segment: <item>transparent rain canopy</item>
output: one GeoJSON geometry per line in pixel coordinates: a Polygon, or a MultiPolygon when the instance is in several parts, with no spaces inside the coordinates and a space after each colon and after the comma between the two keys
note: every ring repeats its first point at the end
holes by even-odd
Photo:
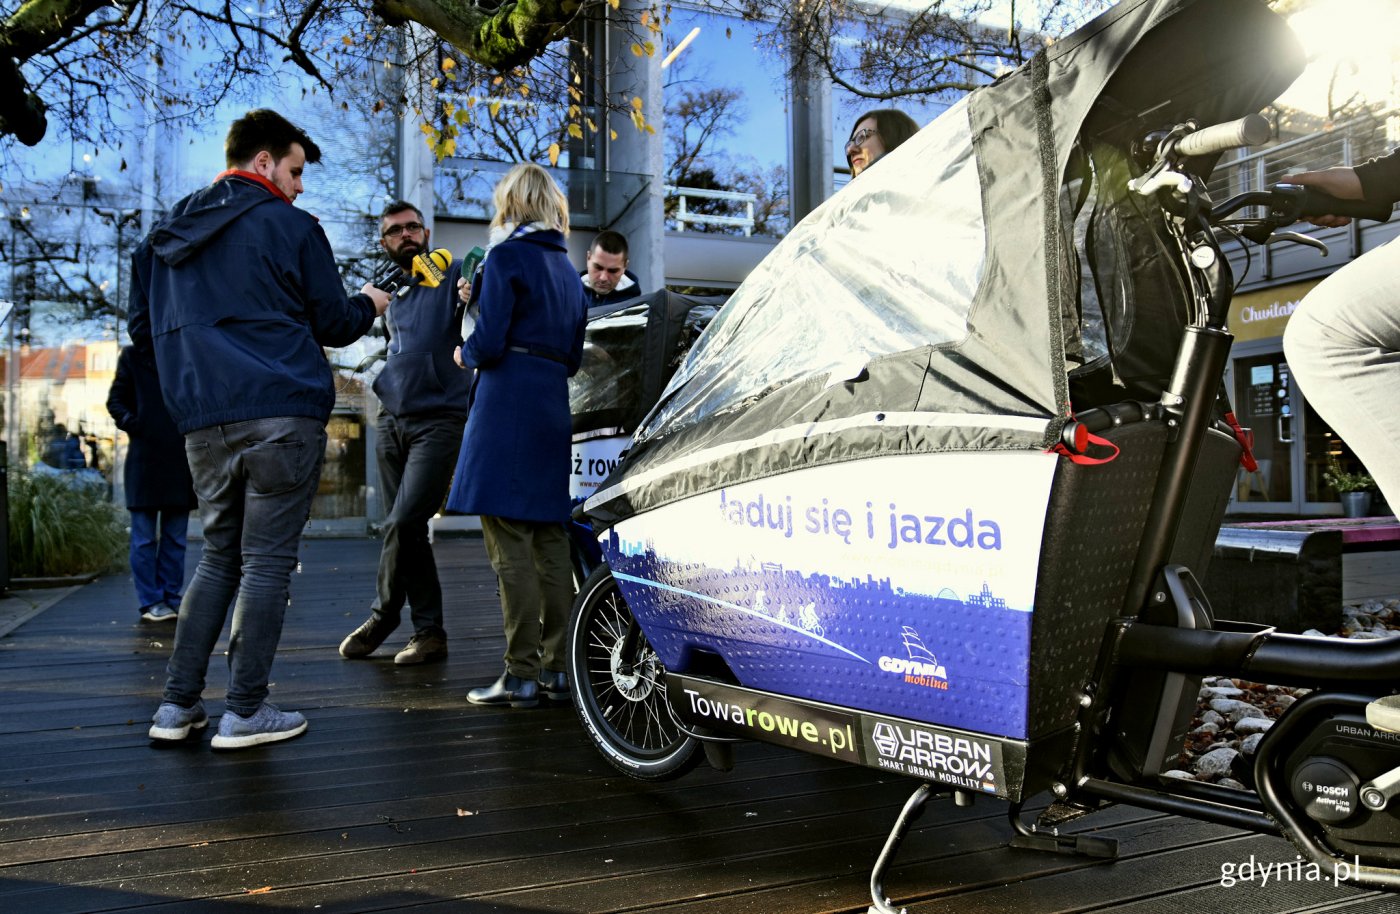
{"type": "Polygon", "coordinates": [[[635,413],[641,401],[642,375],[645,362],[645,334],[650,303],[644,302],[587,323],[580,370],[569,380],[570,407],[575,432],[625,424],[625,417],[635,413]]]}
{"type": "Polygon", "coordinates": [[[826,376],[834,382],[855,378],[870,358],[925,346],[957,343],[967,335],[969,309],[981,278],[985,253],[981,189],[964,100],[858,177],[800,223],[742,284],[669,384],[659,406],[639,430],[638,439],[675,430],[748,403],[784,382],[826,376]]]}

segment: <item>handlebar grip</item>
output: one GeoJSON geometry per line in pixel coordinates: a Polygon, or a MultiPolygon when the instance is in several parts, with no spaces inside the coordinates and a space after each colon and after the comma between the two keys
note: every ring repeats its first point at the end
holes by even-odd
{"type": "Polygon", "coordinates": [[[1305,185],[1292,185],[1300,188],[1302,192],[1299,196],[1299,214],[1304,217],[1332,215],[1386,222],[1390,219],[1393,211],[1393,204],[1389,202],[1380,203],[1372,201],[1342,199],[1305,185]]]}
{"type": "Polygon", "coordinates": [[[1234,121],[1203,128],[1187,135],[1178,141],[1176,151],[1184,156],[1197,156],[1215,153],[1238,147],[1256,145],[1267,140],[1273,131],[1266,117],[1256,113],[1234,121]]]}

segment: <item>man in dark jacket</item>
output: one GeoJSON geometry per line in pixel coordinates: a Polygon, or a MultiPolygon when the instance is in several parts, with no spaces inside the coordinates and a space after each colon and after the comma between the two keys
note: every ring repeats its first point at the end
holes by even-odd
{"type": "Polygon", "coordinates": [[[164,405],[154,362],[127,346],[120,353],[106,406],[117,427],[128,434],[129,444],[123,470],[125,498],[131,519],[129,560],[142,620],[175,623],[181,600],[189,516],[196,503],[182,437],[164,405]]]}
{"type": "MultiPolygon", "coordinates": [[[[471,374],[457,369],[452,354],[461,341],[456,288],[460,267],[456,263],[436,288],[418,284],[393,300],[385,316],[389,337],[385,364],[373,386],[382,406],[377,418],[377,453],[382,495],[386,509],[376,595],[369,619],[344,639],[339,650],[347,660],[369,656],[398,627],[406,599],[415,631],[408,645],[394,656],[395,664],[405,665],[440,660],[448,656],[441,591],[429,537],[428,521],[442,505],[456,460],[466,417],[471,374]]],[[[422,213],[410,203],[401,200],[388,206],[380,221],[381,246],[403,271],[411,271],[413,258],[429,249],[429,229],[424,226],[422,213]]]]}
{"type": "Polygon", "coordinates": [[[636,298],[642,294],[639,278],[628,268],[629,252],[627,240],[621,233],[611,230],[605,230],[596,235],[587,252],[586,269],[580,276],[587,293],[587,307],[592,307],[636,298]]]}
{"type": "Polygon", "coordinates": [[[262,108],[232,123],[224,144],[228,169],[211,184],[178,202],[133,254],[129,330],[136,349],[155,356],[164,400],[181,434],[200,505],[205,543],[201,560],[183,602],[163,697],[148,734],[154,740],[178,740],[208,723],[201,699],[209,660],[236,594],[228,652],[229,680],[226,708],[212,747],[232,749],[292,738],[307,729],[305,717],[267,703],[269,673],[280,635],[300,539],[316,489],[327,440],[325,429],[335,398],[331,369],[320,347],[345,346],[362,336],[388,304],[387,294],[367,284],[358,295],[347,298],[325,235],[314,217],[294,207],[306,162],[319,162],[320,150],[304,132],[274,112],[262,108]]]}

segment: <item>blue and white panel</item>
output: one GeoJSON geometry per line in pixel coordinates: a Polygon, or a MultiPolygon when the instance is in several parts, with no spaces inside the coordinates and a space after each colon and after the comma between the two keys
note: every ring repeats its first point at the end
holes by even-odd
{"type": "Polygon", "coordinates": [[[603,550],[624,595],[668,669],[684,672],[696,648],[720,653],[744,686],[959,728],[1014,737],[1025,737],[1031,618],[1044,519],[1056,457],[1041,452],[896,456],[811,468],[692,497],[622,521],[602,537],[603,550]]]}
{"type": "Polygon", "coordinates": [[[570,498],[575,502],[586,499],[594,494],[603,480],[616,468],[632,442],[631,435],[609,435],[574,441],[572,447],[570,485],[570,498]]]}

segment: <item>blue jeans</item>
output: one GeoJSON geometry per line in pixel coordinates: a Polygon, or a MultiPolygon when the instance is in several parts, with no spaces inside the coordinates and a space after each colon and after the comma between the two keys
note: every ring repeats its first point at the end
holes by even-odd
{"type": "Polygon", "coordinates": [[[1400,507],[1400,411],[1395,404],[1400,385],[1400,245],[1393,241],[1367,253],[1327,277],[1307,295],[1290,318],[1284,336],[1284,353],[1301,389],[1321,417],[1338,433],[1375,480],[1391,507],[1400,507]]]}
{"type": "Polygon", "coordinates": [[[397,620],[407,599],[415,633],[445,636],[442,594],[429,536],[428,521],[441,508],[457,460],[465,419],[459,416],[396,417],[386,413],[377,418],[377,453],[382,492],[387,511],[383,526],[383,543],[377,575],[377,595],[371,609],[375,615],[397,620]]]}
{"type": "Polygon", "coordinates": [[[188,509],[134,509],[130,510],[131,528],[129,559],[136,593],[141,611],[162,602],[174,607],[179,607],[183,582],[189,515],[188,509]]]}
{"type": "Polygon", "coordinates": [[[253,714],[267,697],[270,668],[280,637],[299,545],[318,483],[327,441],[324,422],[301,417],[282,417],[246,421],[197,430],[186,435],[186,451],[200,507],[205,544],[201,559],[183,600],[163,699],[187,707],[202,696],[209,660],[233,603],[228,659],[227,709],[245,716],[253,714]]]}

